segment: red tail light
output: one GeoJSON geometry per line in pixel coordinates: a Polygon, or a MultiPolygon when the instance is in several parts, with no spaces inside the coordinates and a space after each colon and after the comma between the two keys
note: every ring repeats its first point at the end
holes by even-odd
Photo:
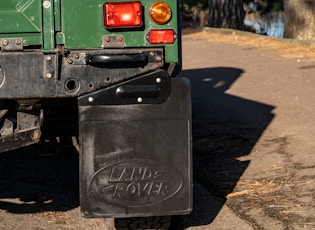
{"type": "Polygon", "coordinates": [[[148,35],[147,38],[150,44],[171,44],[175,42],[176,35],[174,31],[172,29],[169,29],[165,30],[150,30],[148,35]]]}
{"type": "Polygon", "coordinates": [[[141,2],[113,2],[109,3],[105,3],[103,6],[104,18],[104,26],[107,28],[115,28],[134,27],[138,27],[142,26],[142,9],[141,2]]]}

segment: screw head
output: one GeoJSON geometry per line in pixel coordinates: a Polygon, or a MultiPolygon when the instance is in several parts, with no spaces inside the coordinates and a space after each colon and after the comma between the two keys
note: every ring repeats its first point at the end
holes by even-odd
{"type": "Polygon", "coordinates": [[[51,4],[49,1],[44,1],[43,3],[43,7],[47,9],[48,8],[50,8],[51,4]]]}
{"type": "Polygon", "coordinates": [[[143,99],[140,97],[137,99],[138,103],[142,103],[143,99]]]}
{"type": "Polygon", "coordinates": [[[35,131],[33,135],[33,139],[36,140],[40,139],[41,137],[41,133],[39,131],[35,131]]]}
{"type": "Polygon", "coordinates": [[[51,73],[47,73],[46,76],[49,80],[52,76],[52,74],[51,73]]]}
{"type": "Polygon", "coordinates": [[[156,59],[157,61],[161,61],[162,60],[161,56],[157,56],[156,59]]]}
{"type": "Polygon", "coordinates": [[[94,100],[94,98],[93,97],[89,97],[88,100],[91,104],[94,100]]]}

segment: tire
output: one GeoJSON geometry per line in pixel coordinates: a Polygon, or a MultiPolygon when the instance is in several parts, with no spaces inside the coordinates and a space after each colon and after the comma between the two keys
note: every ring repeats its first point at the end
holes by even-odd
{"type": "Polygon", "coordinates": [[[130,218],[119,218],[115,219],[115,226],[117,230],[121,230],[140,229],[166,229],[170,229],[171,227],[171,216],[156,216],[154,217],[150,217],[130,218]]]}
{"type": "Polygon", "coordinates": [[[4,119],[4,117],[8,111],[8,103],[5,101],[0,101],[0,119],[1,121],[3,117],[4,119]]]}
{"type": "Polygon", "coordinates": [[[10,107],[12,107],[12,101],[2,100],[0,100],[0,130],[1,130],[4,124],[5,119],[6,115],[8,112],[10,107]]]}

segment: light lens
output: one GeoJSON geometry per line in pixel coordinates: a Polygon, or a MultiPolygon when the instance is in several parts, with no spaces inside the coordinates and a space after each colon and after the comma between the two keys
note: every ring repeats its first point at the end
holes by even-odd
{"type": "Polygon", "coordinates": [[[138,27],[142,26],[142,7],[140,2],[120,2],[116,3],[111,2],[113,3],[106,3],[103,5],[104,19],[104,26],[107,28],[119,28],[134,27],[138,27]]]}
{"type": "Polygon", "coordinates": [[[150,16],[152,20],[158,24],[165,24],[170,21],[172,14],[171,8],[170,7],[167,3],[163,2],[157,2],[153,4],[150,9],[150,16]]]}
{"type": "Polygon", "coordinates": [[[173,44],[175,40],[175,33],[173,30],[169,29],[167,30],[150,30],[148,39],[150,44],[173,44]]]}

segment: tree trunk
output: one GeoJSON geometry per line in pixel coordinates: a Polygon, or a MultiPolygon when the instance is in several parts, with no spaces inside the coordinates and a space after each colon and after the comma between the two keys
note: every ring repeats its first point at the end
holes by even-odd
{"type": "Polygon", "coordinates": [[[315,1],[311,0],[284,0],[284,5],[285,17],[284,19],[285,27],[284,38],[292,38],[302,40],[315,40],[315,1]]]}
{"type": "Polygon", "coordinates": [[[227,28],[244,30],[244,20],[245,14],[243,6],[243,0],[208,0],[209,2],[209,13],[208,26],[210,27],[223,28],[227,28]]]}

